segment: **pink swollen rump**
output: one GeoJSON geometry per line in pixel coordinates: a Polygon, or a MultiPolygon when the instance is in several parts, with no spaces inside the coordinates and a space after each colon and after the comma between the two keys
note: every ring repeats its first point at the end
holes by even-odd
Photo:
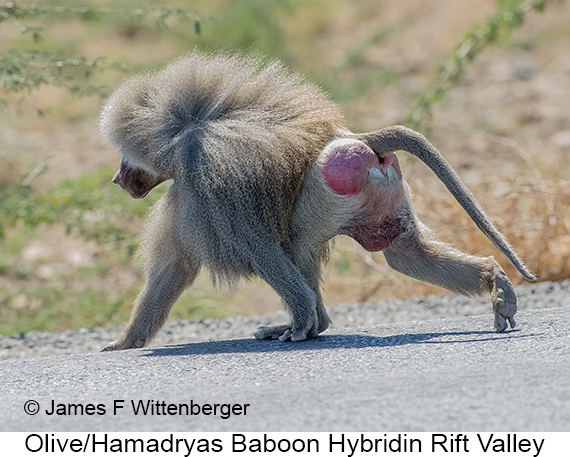
{"type": "Polygon", "coordinates": [[[337,146],[332,149],[327,158],[322,170],[327,184],[332,190],[341,195],[357,195],[363,188],[368,176],[368,169],[373,167],[380,168],[379,160],[370,148],[362,143],[352,143],[337,146]]]}
{"type": "Polygon", "coordinates": [[[398,215],[395,211],[396,206],[402,204],[401,197],[405,195],[402,186],[402,175],[396,154],[391,153],[379,159],[365,143],[340,140],[337,144],[332,145],[322,165],[322,172],[327,185],[337,194],[350,197],[359,194],[367,187],[362,201],[364,205],[354,217],[350,219],[340,232],[351,237],[365,249],[372,252],[387,249],[394,239],[407,229],[407,220],[398,215]],[[380,170],[385,177],[385,180],[380,179],[378,174],[372,182],[368,182],[370,168],[380,170]],[[387,172],[391,166],[399,178],[387,172]]]}
{"type": "Polygon", "coordinates": [[[341,144],[334,146],[328,155],[322,169],[325,180],[327,184],[332,190],[341,195],[356,195],[362,191],[367,180],[370,168],[375,168],[385,172],[389,167],[393,167],[401,179],[402,175],[396,154],[391,153],[379,159],[369,147],[362,143],[353,142],[351,143],[341,144]]]}

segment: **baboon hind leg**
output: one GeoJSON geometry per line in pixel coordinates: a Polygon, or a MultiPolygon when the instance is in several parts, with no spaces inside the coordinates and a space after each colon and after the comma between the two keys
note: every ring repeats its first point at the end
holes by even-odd
{"type": "Polygon", "coordinates": [[[314,292],[316,300],[317,324],[315,329],[316,331],[312,336],[316,336],[326,330],[332,322],[331,321],[324,305],[321,293],[321,262],[323,252],[326,248],[324,245],[320,247],[321,251],[314,252],[308,248],[309,243],[302,242],[295,246],[291,255],[293,261],[298,267],[313,292],[314,292]]]}
{"type": "Polygon", "coordinates": [[[513,286],[499,264],[491,257],[484,258],[465,254],[446,244],[439,241],[431,240],[420,232],[416,233],[409,231],[398,236],[384,253],[389,265],[396,270],[415,278],[447,289],[454,292],[469,296],[479,296],[489,292],[495,315],[494,325],[497,332],[501,332],[507,329],[509,324],[513,329],[516,324],[514,319],[517,309],[517,299],[513,286]]]}

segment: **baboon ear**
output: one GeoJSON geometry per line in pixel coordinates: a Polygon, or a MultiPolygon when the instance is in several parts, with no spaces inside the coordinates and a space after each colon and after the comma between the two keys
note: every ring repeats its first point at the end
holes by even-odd
{"type": "Polygon", "coordinates": [[[131,197],[135,199],[142,199],[155,187],[167,179],[160,175],[156,175],[145,170],[131,165],[123,158],[119,168],[113,177],[112,182],[119,185],[123,189],[128,192],[131,197]]]}

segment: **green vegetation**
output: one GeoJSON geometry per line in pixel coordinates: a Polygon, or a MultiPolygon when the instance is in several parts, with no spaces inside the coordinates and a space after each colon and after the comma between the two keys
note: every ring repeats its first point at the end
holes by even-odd
{"type": "MultiPolygon", "coordinates": [[[[95,58],[91,60],[81,55],[66,55],[62,52],[53,49],[60,43],[50,41],[47,48],[41,45],[45,40],[44,33],[45,27],[36,25],[27,25],[37,21],[46,22],[80,20],[84,22],[105,22],[112,25],[119,17],[123,27],[134,29],[142,27],[150,21],[154,22],[157,27],[166,27],[174,19],[187,22],[193,21],[196,32],[200,31],[202,19],[196,12],[178,8],[159,8],[144,6],[126,8],[29,4],[29,5],[10,2],[0,8],[0,23],[7,21],[20,27],[22,35],[31,35],[33,42],[40,49],[30,49],[16,47],[0,54],[0,88],[7,92],[17,92],[36,89],[43,85],[63,86],[76,95],[106,95],[105,87],[85,83],[94,72],[109,69],[127,70],[125,63],[111,62],[104,58],[95,58]]],[[[1,97],[0,102],[7,103],[1,97]]]]}

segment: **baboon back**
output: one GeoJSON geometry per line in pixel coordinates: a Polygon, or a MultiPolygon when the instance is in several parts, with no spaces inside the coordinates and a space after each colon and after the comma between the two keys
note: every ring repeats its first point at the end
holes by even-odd
{"type": "Polygon", "coordinates": [[[276,62],[265,64],[259,59],[236,55],[211,55],[195,52],[160,71],[145,74],[128,81],[114,93],[103,113],[101,126],[104,134],[124,156],[136,158],[138,162],[173,178],[176,186],[185,190],[179,195],[191,195],[192,200],[182,211],[183,230],[192,230],[205,261],[216,269],[241,270],[249,266],[248,253],[270,240],[277,242],[287,239],[289,217],[303,178],[320,152],[343,129],[343,119],[337,106],[318,88],[276,62]]]}

